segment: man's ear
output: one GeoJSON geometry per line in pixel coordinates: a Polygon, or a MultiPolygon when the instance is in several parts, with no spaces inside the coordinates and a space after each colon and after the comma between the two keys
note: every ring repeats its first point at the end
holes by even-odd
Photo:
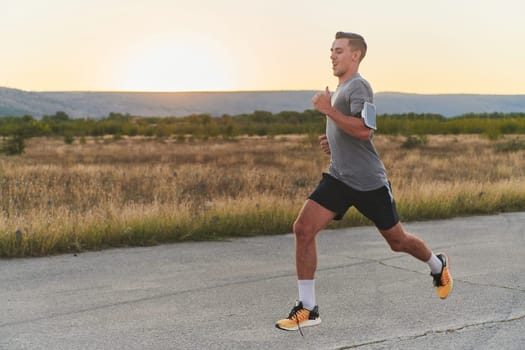
{"type": "Polygon", "coordinates": [[[353,61],[358,62],[361,60],[362,53],[361,50],[353,50],[352,53],[352,57],[353,61]]]}

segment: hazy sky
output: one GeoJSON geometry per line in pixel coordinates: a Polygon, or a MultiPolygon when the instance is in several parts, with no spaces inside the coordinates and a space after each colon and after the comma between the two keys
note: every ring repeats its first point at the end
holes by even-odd
{"type": "Polygon", "coordinates": [[[322,90],[327,85],[334,89],[338,81],[332,76],[329,54],[334,32],[341,30],[358,32],[365,36],[369,49],[360,71],[372,84],[375,91],[393,91],[423,93],[462,93],[525,94],[525,28],[523,24],[525,0],[443,0],[439,1],[411,0],[314,1],[310,0],[41,0],[0,0],[0,86],[36,91],[91,90],[134,90],[157,91],[206,90],[322,90]]]}

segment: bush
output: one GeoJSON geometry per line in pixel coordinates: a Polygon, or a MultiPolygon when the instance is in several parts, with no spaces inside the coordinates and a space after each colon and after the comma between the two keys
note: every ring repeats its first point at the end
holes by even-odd
{"type": "Polygon", "coordinates": [[[401,147],[405,149],[411,149],[426,145],[428,141],[426,136],[424,135],[420,136],[422,135],[415,136],[411,135],[406,138],[406,140],[402,143],[401,147]]]}
{"type": "Polygon", "coordinates": [[[500,143],[495,146],[495,150],[498,152],[516,152],[521,150],[525,150],[525,141],[517,139],[513,139],[502,143],[500,143]]]}
{"type": "Polygon", "coordinates": [[[483,133],[484,136],[488,139],[492,141],[498,140],[498,139],[502,137],[502,134],[499,128],[487,128],[483,133]]]}
{"type": "Polygon", "coordinates": [[[19,155],[23,153],[24,153],[25,145],[25,140],[23,136],[21,135],[14,135],[5,139],[4,140],[1,149],[2,153],[6,154],[7,155],[19,155]]]}

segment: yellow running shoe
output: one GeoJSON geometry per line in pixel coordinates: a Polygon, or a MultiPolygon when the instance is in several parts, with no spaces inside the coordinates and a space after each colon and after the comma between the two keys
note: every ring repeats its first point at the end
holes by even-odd
{"type": "Polygon", "coordinates": [[[298,301],[297,300],[296,304],[289,314],[288,318],[277,321],[276,327],[283,330],[292,331],[298,330],[302,333],[301,328],[305,327],[309,327],[319,325],[321,321],[318,310],[318,306],[315,306],[313,310],[308,310],[304,308],[302,302],[298,301]]]}
{"type": "Polygon", "coordinates": [[[442,262],[443,266],[442,267],[441,273],[437,274],[430,274],[434,279],[434,285],[436,289],[438,296],[442,299],[446,299],[450,293],[452,289],[453,285],[453,280],[449,270],[448,255],[441,253],[436,255],[442,262]]]}

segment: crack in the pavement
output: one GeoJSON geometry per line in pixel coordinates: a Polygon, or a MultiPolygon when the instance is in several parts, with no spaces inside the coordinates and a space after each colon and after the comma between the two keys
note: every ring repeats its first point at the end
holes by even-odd
{"type": "MultiPolygon", "coordinates": [[[[359,265],[370,263],[377,263],[386,267],[403,271],[425,275],[427,275],[427,273],[407,268],[389,264],[388,265],[387,261],[400,259],[405,256],[399,256],[391,257],[380,259],[375,259],[365,258],[353,256],[346,256],[349,258],[360,260],[360,262],[348,264],[344,264],[328,267],[322,269],[318,269],[318,271],[325,271],[332,270],[354,266],[359,265]]],[[[471,285],[478,286],[490,287],[508,290],[521,292],[525,293],[525,289],[502,285],[486,283],[474,282],[462,279],[454,278],[454,282],[460,282],[471,285]]]]}
{"type": "MultiPolygon", "coordinates": [[[[108,308],[123,306],[143,302],[177,296],[189,293],[193,293],[202,291],[222,288],[232,286],[264,281],[295,276],[295,272],[283,272],[283,273],[257,278],[250,278],[219,283],[212,285],[193,288],[156,294],[151,296],[121,301],[113,303],[98,305],[81,309],[62,312],[40,317],[0,324],[0,328],[23,324],[25,324],[58,318],[66,316],[100,310],[108,308]]],[[[320,271],[327,271],[350,267],[375,263],[391,268],[419,274],[425,274],[420,271],[413,270],[389,264],[386,261],[397,259],[402,257],[390,257],[382,259],[373,259],[357,257],[348,257],[358,260],[355,262],[326,267],[317,269],[320,271]]],[[[504,286],[477,283],[468,281],[455,279],[455,281],[460,281],[471,285],[486,286],[516,291],[525,292],[525,290],[504,286]]]]}
{"type": "MultiPolygon", "coordinates": [[[[525,289],[502,285],[486,283],[474,282],[462,279],[454,278],[454,281],[460,282],[471,285],[478,286],[490,287],[509,290],[521,292],[525,293],[525,289]]],[[[381,265],[395,269],[401,270],[406,272],[410,272],[420,274],[426,274],[422,272],[410,269],[393,265],[388,264],[385,262],[387,259],[380,260],[372,259],[367,260],[381,264],[381,265]]],[[[391,258],[387,260],[393,260],[391,258]]]]}
{"type": "MultiPolygon", "coordinates": [[[[12,322],[0,323],[0,329],[7,327],[53,319],[76,314],[80,314],[115,307],[129,305],[137,303],[183,295],[189,293],[193,293],[238,285],[267,281],[275,279],[284,278],[295,276],[295,272],[283,272],[283,273],[257,278],[249,278],[240,280],[228,281],[212,285],[192,288],[176,291],[167,292],[145,297],[98,305],[91,307],[52,314],[47,316],[43,316],[30,319],[16,321],[12,322]]],[[[349,264],[339,265],[336,267],[329,267],[318,269],[318,271],[324,271],[333,269],[365,264],[371,263],[368,261],[359,261],[349,264]]]]}
{"type": "Polygon", "coordinates": [[[374,345],[392,342],[400,342],[414,340],[425,337],[438,334],[447,334],[474,328],[479,328],[488,327],[496,325],[509,323],[519,321],[525,319],[525,314],[507,319],[496,320],[480,322],[463,325],[458,327],[438,330],[430,330],[423,333],[409,336],[405,336],[388,338],[353,344],[336,348],[336,350],[341,350],[354,349],[366,346],[374,345]]]}
{"type": "Polygon", "coordinates": [[[186,294],[238,285],[275,279],[292,276],[292,273],[283,273],[283,274],[268,276],[264,278],[258,278],[246,279],[238,281],[224,282],[208,286],[198,287],[183,290],[167,292],[149,296],[127,300],[88,307],[82,309],[72,310],[34,318],[0,324],[0,329],[5,327],[30,323],[53,319],[76,314],[80,314],[109,308],[130,305],[135,303],[146,302],[153,300],[173,297],[186,294]]]}

